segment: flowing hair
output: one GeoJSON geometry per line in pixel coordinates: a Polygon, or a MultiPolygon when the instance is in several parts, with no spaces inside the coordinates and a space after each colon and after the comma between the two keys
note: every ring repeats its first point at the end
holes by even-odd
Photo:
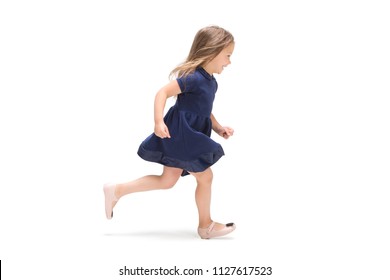
{"type": "Polygon", "coordinates": [[[211,26],[205,27],[199,30],[195,36],[189,53],[187,58],[184,62],[180,64],[171,71],[169,76],[170,78],[179,77],[184,77],[194,72],[198,67],[202,67],[216,57],[223,49],[227,47],[232,43],[234,43],[234,38],[231,33],[224,29],[218,26],[213,25],[211,26]]]}

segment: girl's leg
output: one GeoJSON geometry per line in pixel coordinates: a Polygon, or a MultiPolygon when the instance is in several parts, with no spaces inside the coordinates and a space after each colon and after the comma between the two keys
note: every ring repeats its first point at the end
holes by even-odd
{"type": "MultiPolygon", "coordinates": [[[[211,168],[204,170],[206,171],[195,173],[190,173],[195,177],[197,181],[197,186],[195,194],[195,197],[199,215],[199,229],[206,229],[212,225],[212,230],[215,232],[221,231],[220,233],[214,236],[209,236],[212,237],[221,236],[229,233],[235,229],[235,225],[231,224],[226,225],[218,223],[212,224],[214,222],[211,218],[210,210],[211,200],[211,187],[212,183],[213,175],[211,168]]],[[[204,237],[201,235],[202,238],[208,238],[204,237]]]]}
{"type": "Polygon", "coordinates": [[[182,173],[182,169],[164,166],[163,173],[160,175],[148,175],[127,183],[117,184],[115,191],[115,195],[118,199],[125,195],[133,193],[161,189],[168,189],[173,187],[176,183],[180,177],[182,173]]]}
{"type": "Polygon", "coordinates": [[[195,198],[199,216],[199,227],[204,228],[210,225],[212,222],[210,211],[211,199],[211,187],[213,176],[212,170],[209,168],[202,172],[195,173],[191,173],[196,179],[197,183],[197,187],[195,193],[195,198]]]}
{"type": "Polygon", "coordinates": [[[182,169],[164,166],[163,173],[160,175],[148,175],[135,180],[130,182],[119,184],[106,184],[103,188],[105,196],[105,201],[106,215],[108,219],[111,219],[113,214],[113,209],[119,199],[125,195],[133,193],[161,189],[168,189],[174,186],[180,177],[182,173],[182,169]]]}

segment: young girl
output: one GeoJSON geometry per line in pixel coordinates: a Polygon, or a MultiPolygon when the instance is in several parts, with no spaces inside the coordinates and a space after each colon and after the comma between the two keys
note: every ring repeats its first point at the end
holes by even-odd
{"type": "Polygon", "coordinates": [[[137,154],[145,160],[163,164],[163,171],[161,175],[149,175],[127,183],[119,184],[105,184],[103,188],[105,197],[105,209],[107,219],[111,219],[113,215],[113,209],[118,200],[125,195],[137,192],[161,189],[168,189],[174,186],[180,177],[190,174],[196,178],[197,184],[195,195],[199,216],[199,222],[198,233],[202,239],[206,239],[223,236],[233,231],[236,227],[234,223],[222,224],[213,221],[210,214],[211,188],[213,174],[210,167],[224,155],[223,147],[210,138],[211,129],[227,140],[234,133],[233,128],[221,126],[212,113],[212,108],[217,86],[213,73],[220,74],[226,66],[230,64],[230,58],[234,49],[234,39],[231,33],[218,26],[210,26],[201,29],[197,33],[186,61],[172,70],[170,77],[176,77],[158,91],[155,97],[154,106],[154,132],[141,143],[137,154]],[[164,110],[167,98],[177,96],[176,102],[163,117],[164,110]]]}

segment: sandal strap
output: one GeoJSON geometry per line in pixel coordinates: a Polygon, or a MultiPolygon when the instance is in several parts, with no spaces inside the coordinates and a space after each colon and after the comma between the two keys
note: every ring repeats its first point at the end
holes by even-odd
{"type": "Polygon", "coordinates": [[[210,233],[213,229],[216,223],[213,221],[207,229],[207,233],[210,233]]]}

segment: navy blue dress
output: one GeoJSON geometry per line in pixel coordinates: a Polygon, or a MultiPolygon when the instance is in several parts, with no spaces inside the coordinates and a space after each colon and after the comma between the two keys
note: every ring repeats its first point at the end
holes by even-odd
{"type": "Polygon", "coordinates": [[[169,110],[164,117],[164,121],[169,130],[171,138],[160,138],[153,133],[142,142],[138,150],[138,155],[145,160],[162,164],[166,166],[179,168],[183,169],[182,176],[190,174],[187,172],[200,172],[205,170],[216,162],[225,154],[220,144],[211,139],[212,123],[210,117],[212,111],[213,103],[218,86],[217,82],[213,76],[209,74],[202,68],[198,68],[195,72],[186,77],[176,79],[179,85],[182,93],[177,96],[176,103],[169,110]]]}

